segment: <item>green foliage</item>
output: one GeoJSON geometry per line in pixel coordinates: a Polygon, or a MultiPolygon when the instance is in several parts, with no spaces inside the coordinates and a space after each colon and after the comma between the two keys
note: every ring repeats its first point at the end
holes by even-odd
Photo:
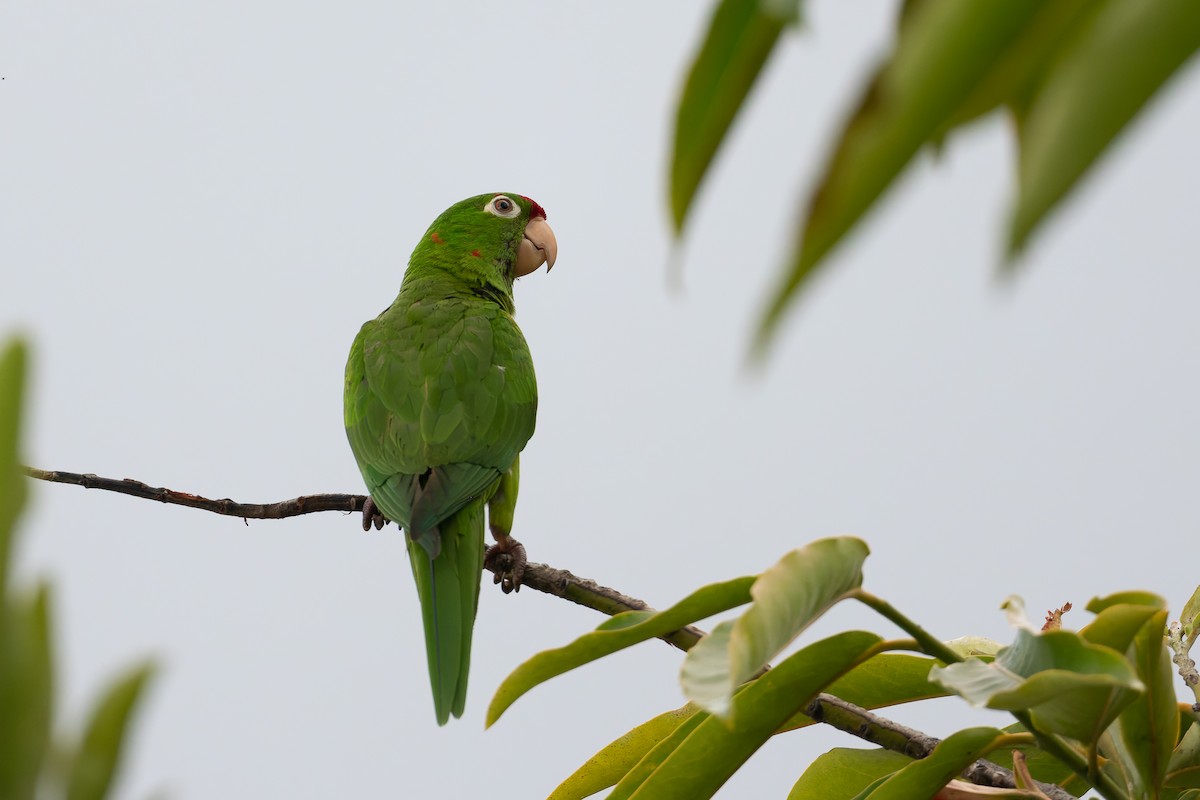
{"type": "MultiPolygon", "coordinates": [[[[621,615],[565,647],[534,656],[504,682],[492,706],[555,675],[709,615],[752,601],[738,617],[722,621],[686,654],[680,685],[694,702],[650,719],[599,751],[556,789],[550,800],[579,800],[613,785],[609,800],[652,800],[711,797],[770,737],[813,724],[810,714],[902,753],[838,750],[816,760],[799,778],[789,797],[932,798],[976,760],[987,756],[1011,766],[1013,749],[1024,753],[1029,776],[1081,793],[1092,787],[1109,799],[1174,798],[1200,785],[1200,726],[1190,724],[1182,734],[1169,653],[1163,639],[1168,613],[1161,598],[1146,592],[1128,592],[1092,600],[1088,607],[1096,616],[1082,631],[1018,629],[1012,646],[997,649],[987,640],[967,639],[949,646],[931,638],[915,623],[860,587],[867,546],[855,538],[824,539],[789,553],[761,575],[703,587],[667,611],[621,615]],[[908,734],[844,706],[874,708],[929,699],[955,693],[972,704],[1011,712],[1019,721],[1006,729],[970,728],[949,735],[925,759],[910,760],[908,734]],[[845,598],[861,599],[915,638],[887,642],[872,633],[847,630],[784,655],[782,650],[835,603],[845,598]],[[844,702],[822,700],[820,714],[810,704],[822,692],[844,702]],[[927,655],[887,652],[899,649],[924,649],[927,655]]],[[[1027,784],[992,796],[1031,798],[1045,796],[1027,784]]],[[[949,798],[977,795],[975,786],[956,780],[949,798]]]]}
{"type": "Polygon", "coordinates": [[[781,3],[761,3],[756,0],[723,0],[715,8],[710,27],[689,72],[677,112],[671,172],[671,208],[676,232],[681,231],[693,197],[709,165],[786,25],[798,17],[798,0],[785,0],[781,3]]]}
{"type": "Polygon", "coordinates": [[[729,718],[734,691],[763,668],[816,619],[862,583],[862,564],[869,551],[861,540],[846,537],[820,540],[790,553],[756,579],[751,587],[752,605],[734,622],[723,622],[689,651],[682,667],[681,685],[690,700],[718,717],[729,718]]]}
{"type": "MultiPolygon", "coordinates": [[[[798,225],[803,232],[760,323],[757,347],[765,347],[786,309],[832,252],[878,202],[922,148],[940,146],[948,135],[981,116],[1002,108],[1014,118],[1018,148],[1018,188],[1006,245],[1011,258],[1022,251],[1034,233],[1145,105],[1200,47],[1200,5],[1191,0],[1009,0],[1005,2],[962,2],[958,0],[910,0],[905,3],[892,50],[861,89],[857,103],[841,129],[798,225]]],[[[723,0],[714,10],[711,29],[696,56],[679,102],[670,181],[670,198],[676,230],[681,230],[698,188],[731,123],[752,90],[755,80],[795,8],[767,2],[723,0]]]]}
{"type": "Polygon", "coordinates": [[[805,771],[790,791],[787,800],[852,800],[869,787],[878,784],[913,761],[909,757],[883,749],[861,749],[835,748],[817,758],[805,771]]]}
{"type": "Polygon", "coordinates": [[[60,797],[72,800],[99,800],[107,796],[117,766],[128,718],[153,670],[144,665],[111,688],[91,717],[79,749],[68,761],[66,782],[47,765],[53,710],[53,661],[49,587],[43,582],[27,593],[10,588],[7,571],[13,547],[15,526],[27,493],[19,459],[19,438],[26,358],[24,345],[14,341],[0,357],[0,600],[3,604],[0,616],[0,798],[7,800],[60,797]]]}

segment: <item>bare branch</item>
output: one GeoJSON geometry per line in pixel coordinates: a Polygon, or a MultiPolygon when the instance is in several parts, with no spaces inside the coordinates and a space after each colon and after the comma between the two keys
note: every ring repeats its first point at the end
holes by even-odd
{"type": "MultiPolygon", "coordinates": [[[[35,479],[119,493],[169,504],[179,505],[243,519],[280,519],[324,511],[361,512],[366,500],[366,495],[340,494],[322,494],[302,496],[278,502],[262,504],[239,503],[227,498],[213,499],[160,487],[153,487],[138,480],[107,478],[88,473],[84,474],[24,467],[25,474],[35,479]]],[[[544,564],[528,563],[523,578],[523,585],[542,592],[560,597],[611,616],[626,611],[652,610],[646,603],[588,579],[580,578],[565,570],[557,569],[544,564]]],[[[698,629],[690,626],[659,638],[685,651],[705,634],[698,629]]]]}
{"type": "MultiPolygon", "coordinates": [[[[25,467],[25,474],[35,479],[115,492],[169,504],[179,505],[243,519],[280,519],[324,511],[361,512],[367,496],[347,494],[326,494],[308,495],[274,503],[260,504],[237,503],[227,498],[215,500],[160,487],[152,487],[140,481],[25,467]]],[[[914,758],[925,758],[940,740],[881,717],[837,697],[822,693],[806,708],[805,713],[815,721],[824,723],[864,740],[914,758]]],[[[528,563],[522,586],[566,599],[610,616],[629,611],[653,611],[645,602],[571,573],[545,564],[528,563]]],[[[964,775],[977,784],[1013,788],[1012,772],[990,762],[979,760],[968,769],[964,775]]],[[[689,650],[706,633],[693,625],[659,637],[683,651],[689,650]]],[[[1056,786],[1039,783],[1041,790],[1055,800],[1074,800],[1073,796],[1056,786]]]]}
{"type": "Polygon", "coordinates": [[[62,483],[120,493],[164,503],[184,506],[244,519],[281,519],[311,513],[326,511],[361,512],[366,497],[362,495],[342,494],[322,494],[302,496],[288,500],[265,504],[247,504],[235,502],[227,498],[213,500],[196,495],[148,485],[130,478],[118,479],[100,477],[93,474],[83,474],[59,471],[48,471],[26,466],[23,471],[30,477],[49,482],[62,483]]]}

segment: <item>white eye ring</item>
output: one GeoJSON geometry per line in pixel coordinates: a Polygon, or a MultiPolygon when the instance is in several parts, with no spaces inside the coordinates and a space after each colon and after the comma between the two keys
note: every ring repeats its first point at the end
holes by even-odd
{"type": "Polygon", "coordinates": [[[503,195],[497,195],[485,205],[484,210],[489,213],[496,216],[509,219],[517,217],[521,211],[520,206],[507,196],[503,195]]]}

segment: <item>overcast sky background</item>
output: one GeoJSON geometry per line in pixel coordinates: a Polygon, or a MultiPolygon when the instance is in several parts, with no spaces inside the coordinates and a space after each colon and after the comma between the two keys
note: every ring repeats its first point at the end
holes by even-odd
{"type": "MultiPolygon", "coordinates": [[[[683,291],[669,288],[665,171],[674,101],[707,19],[709,3],[537,3],[13,2],[0,5],[0,329],[29,335],[35,356],[26,451],[30,462],[255,503],[362,487],[341,426],[342,366],[357,327],[392,301],[411,247],[445,206],[479,192],[519,191],[544,205],[561,247],[558,265],[519,282],[518,317],[537,363],[541,402],[537,433],[525,451],[515,532],[532,557],[666,606],[704,583],[761,571],[788,550],[820,536],[854,533],[871,543],[865,584],[944,639],[971,634],[1011,638],[997,607],[1009,592],[1024,595],[1034,613],[1072,600],[1071,626],[1084,625],[1088,598],[1136,586],[1162,592],[1177,610],[1195,587],[1200,433],[1196,349],[1200,87],[1196,63],[1174,82],[1035,243],[1017,281],[996,280],[1001,228],[1013,191],[1013,145],[1005,121],[995,117],[954,138],[939,160],[923,156],[794,311],[758,378],[743,370],[751,332],[791,241],[801,201],[861,83],[890,38],[894,2],[809,2],[805,30],[786,37],[702,192],[682,253],[683,291]]],[[[529,590],[508,598],[484,585],[465,718],[438,730],[429,694],[419,614],[399,532],[362,533],[357,518],[329,514],[252,523],[75,487],[38,485],[21,534],[18,574],[53,579],[60,675],[59,719],[73,730],[103,682],[139,657],[154,654],[163,666],[139,714],[119,798],[414,796],[541,798],[603,744],[660,711],[680,705],[677,652],[654,641],[536,688],[485,733],[482,715],[498,682],[533,652],[563,644],[601,622],[599,614],[529,590]]],[[[775,739],[719,795],[783,797],[811,757],[858,741],[825,729],[775,739]]],[[[890,712],[939,736],[967,723],[1006,721],[946,706],[890,712]]],[[[863,608],[839,608],[804,641],[850,626],[895,632],[863,608]]]]}

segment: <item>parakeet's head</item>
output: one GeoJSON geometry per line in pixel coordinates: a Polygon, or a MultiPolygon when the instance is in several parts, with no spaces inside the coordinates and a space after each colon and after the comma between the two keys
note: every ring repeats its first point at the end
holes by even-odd
{"type": "Polygon", "coordinates": [[[450,207],[435,220],[414,252],[409,271],[418,265],[431,264],[473,282],[511,287],[513,280],[533,272],[544,263],[548,270],[555,264],[558,243],[546,221],[546,213],[539,204],[527,197],[513,193],[489,193],[464,200],[450,207]]]}

